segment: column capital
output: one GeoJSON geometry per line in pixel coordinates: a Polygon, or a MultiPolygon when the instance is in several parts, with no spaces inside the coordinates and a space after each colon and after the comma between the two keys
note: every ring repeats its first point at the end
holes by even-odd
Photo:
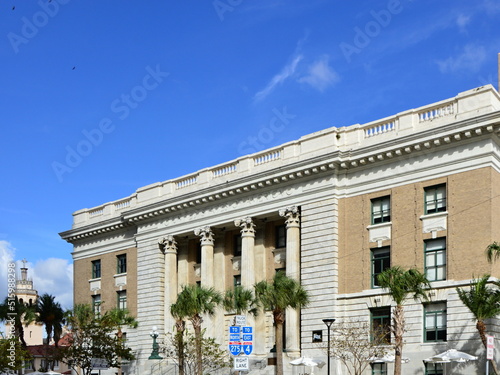
{"type": "Polygon", "coordinates": [[[254,237],[255,235],[255,226],[256,226],[253,222],[252,218],[247,216],[247,217],[240,219],[235,220],[234,222],[235,226],[240,227],[241,231],[242,237],[249,236],[254,237]]]}
{"type": "Polygon", "coordinates": [[[214,244],[214,234],[209,226],[205,226],[205,227],[198,228],[193,231],[195,235],[200,237],[200,241],[202,246],[206,245],[210,245],[213,246],[214,244]]]}
{"type": "Polygon", "coordinates": [[[158,243],[164,254],[173,253],[173,254],[177,254],[177,243],[173,236],[172,235],[168,235],[164,237],[163,237],[158,240],[158,243]]]}
{"type": "Polygon", "coordinates": [[[287,226],[287,228],[295,227],[299,227],[300,225],[300,212],[298,207],[296,206],[290,206],[279,210],[279,215],[286,218],[285,222],[287,226]]]}

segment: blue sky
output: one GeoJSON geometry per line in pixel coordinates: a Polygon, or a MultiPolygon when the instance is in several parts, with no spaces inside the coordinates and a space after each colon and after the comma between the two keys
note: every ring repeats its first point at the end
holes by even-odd
{"type": "Polygon", "coordinates": [[[5,0],[0,3],[0,156],[0,197],[0,297],[5,295],[7,261],[26,258],[39,292],[53,293],[67,308],[71,303],[71,246],[59,238],[58,233],[72,228],[72,212],[131,195],[138,187],[180,176],[283,143],[325,128],[367,122],[454,96],[460,92],[489,83],[497,85],[497,55],[500,51],[500,2],[493,0],[391,0],[387,1],[267,0],[147,1],[5,0]]]}

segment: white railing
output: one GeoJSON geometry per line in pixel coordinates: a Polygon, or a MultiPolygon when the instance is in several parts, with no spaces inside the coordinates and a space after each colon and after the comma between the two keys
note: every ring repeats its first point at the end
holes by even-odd
{"type": "Polygon", "coordinates": [[[125,200],[118,202],[114,204],[115,209],[118,210],[124,208],[129,207],[131,203],[131,201],[132,200],[128,199],[126,200],[125,200]]]}
{"type": "Polygon", "coordinates": [[[395,119],[391,121],[379,124],[372,126],[368,128],[365,128],[365,137],[370,137],[385,133],[396,130],[396,121],[395,119]]]}
{"type": "Polygon", "coordinates": [[[280,159],[281,159],[282,154],[282,150],[280,149],[281,150],[276,150],[254,157],[254,164],[255,166],[259,165],[273,161],[280,159]]]}
{"type": "Polygon", "coordinates": [[[184,188],[191,185],[195,184],[197,181],[198,174],[194,176],[191,176],[187,178],[177,181],[176,182],[176,188],[179,189],[184,188]]]}
{"type": "Polygon", "coordinates": [[[102,207],[95,209],[88,212],[90,217],[93,217],[102,215],[104,212],[104,208],[102,207]]]}
{"type": "Polygon", "coordinates": [[[212,171],[212,175],[214,178],[219,177],[236,172],[237,170],[237,164],[228,164],[230,165],[226,165],[213,170],[212,171]]]}
{"type": "Polygon", "coordinates": [[[454,114],[454,107],[453,103],[452,103],[442,106],[438,107],[418,113],[419,121],[420,122],[431,121],[437,118],[438,118],[454,114]]]}

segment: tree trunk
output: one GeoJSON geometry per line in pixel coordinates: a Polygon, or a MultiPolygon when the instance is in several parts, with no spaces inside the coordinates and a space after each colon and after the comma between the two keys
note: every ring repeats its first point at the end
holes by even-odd
{"type": "Polygon", "coordinates": [[[404,309],[402,305],[396,305],[393,315],[393,325],[392,330],[394,335],[395,345],[395,351],[394,375],[401,375],[402,353],[404,344],[403,339],[405,322],[404,315],[404,309]]]}
{"type": "Polygon", "coordinates": [[[185,370],[184,369],[184,361],[185,363],[184,354],[184,338],[185,322],[182,320],[178,320],[175,324],[177,329],[176,338],[178,355],[178,359],[179,375],[184,375],[185,370]]]}
{"type": "Polygon", "coordinates": [[[284,316],[284,312],[276,312],[274,315],[274,320],[276,328],[275,330],[276,336],[275,340],[276,350],[276,375],[283,375],[283,330],[284,316]]]}
{"type": "MultiPolygon", "coordinates": [[[[486,328],[485,322],[481,320],[477,320],[476,327],[480,335],[481,340],[486,350],[487,347],[486,328]]],[[[498,369],[494,360],[490,360],[491,365],[495,375],[499,375],[498,369]]]]}
{"type": "Polygon", "coordinates": [[[202,319],[201,317],[197,315],[191,319],[191,323],[192,322],[195,335],[196,357],[196,369],[195,374],[200,375],[202,375],[202,350],[201,346],[202,344],[201,331],[201,327],[202,319]]]}

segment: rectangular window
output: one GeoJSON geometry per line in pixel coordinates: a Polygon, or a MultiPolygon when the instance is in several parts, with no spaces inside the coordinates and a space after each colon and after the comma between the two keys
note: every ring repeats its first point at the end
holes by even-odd
{"type": "Polygon", "coordinates": [[[285,248],[286,246],[286,225],[277,225],[275,229],[275,248],[285,248]]]}
{"type": "Polygon", "coordinates": [[[235,257],[239,257],[241,256],[242,246],[242,239],[241,234],[238,234],[233,237],[233,256],[235,257]]]}
{"type": "Polygon", "coordinates": [[[233,285],[234,287],[242,285],[241,284],[241,275],[236,275],[234,276],[233,277],[233,285]]]}
{"type": "Polygon", "coordinates": [[[446,279],[446,238],[439,238],[437,239],[429,240],[425,241],[425,270],[426,276],[429,281],[437,281],[446,279]]]}
{"type": "Polygon", "coordinates": [[[391,324],[391,306],[376,308],[370,309],[371,315],[371,322],[372,340],[376,340],[381,342],[390,343],[391,341],[391,330],[390,332],[391,324]]]}
{"type": "Polygon", "coordinates": [[[117,256],[117,274],[127,273],[127,258],[126,254],[122,254],[117,256]]]}
{"type": "Polygon", "coordinates": [[[443,303],[433,303],[424,305],[424,341],[428,342],[443,341],[447,341],[447,318],[446,303],[442,302],[443,303]]]}
{"type": "Polygon", "coordinates": [[[430,214],[440,212],[445,212],[447,208],[446,195],[446,185],[442,184],[442,185],[433,186],[425,188],[425,214],[430,214]]]}
{"type": "Polygon", "coordinates": [[[425,375],[442,375],[444,374],[443,369],[443,364],[439,363],[426,363],[425,366],[425,375]]]}
{"type": "Polygon", "coordinates": [[[384,363],[372,363],[372,375],[387,375],[387,365],[384,363]]]}
{"type": "Polygon", "coordinates": [[[371,252],[372,274],[372,287],[378,287],[379,285],[377,277],[382,272],[386,269],[390,267],[390,247],[381,247],[383,248],[372,249],[371,252]]]}
{"type": "Polygon", "coordinates": [[[123,291],[117,291],[117,305],[118,309],[123,310],[127,308],[127,297],[126,290],[121,290],[123,291]]]}
{"type": "Polygon", "coordinates": [[[99,294],[97,294],[92,296],[92,304],[93,310],[95,315],[100,315],[101,313],[101,295],[99,294]]]}
{"type": "Polygon", "coordinates": [[[380,198],[372,199],[371,202],[372,224],[376,224],[383,223],[391,221],[390,208],[390,196],[386,196],[380,198]]]}
{"type": "Polygon", "coordinates": [[[101,260],[96,260],[92,261],[92,277],[93,279],[102,277],[101,276],[101,260]]]}

